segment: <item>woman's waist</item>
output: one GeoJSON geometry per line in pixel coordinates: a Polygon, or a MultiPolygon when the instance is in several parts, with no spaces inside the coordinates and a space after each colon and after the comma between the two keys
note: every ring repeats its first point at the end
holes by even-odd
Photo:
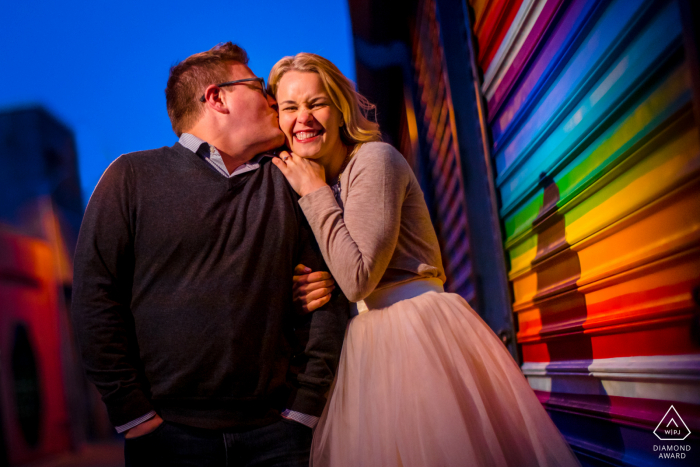
{"type": "Polygon", "coordinates": [[[416,297],[428,292],[444,292],[443,283],[439,278],[422,278],[416,280],[395,284],[376,290],[363,300],[356,303],[351,303],[352,314],[354,315],[374,309],[385,308],[400,301],[416,297]]]}

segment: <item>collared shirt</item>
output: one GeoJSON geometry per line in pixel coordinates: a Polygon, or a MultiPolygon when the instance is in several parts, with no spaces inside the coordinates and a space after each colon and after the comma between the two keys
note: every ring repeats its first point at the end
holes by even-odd
{"type": "Polygon", "coordinates": [[[218,172],[227,178],[231,178],[257,169],[260,165],[260,161],[265,157],[273,157],[272,153],[265,153],[257,155],[249,161],[239,166],[231,174],[227,169],[222,157],[218,150],[214,146],[209,144],[196,136],[188,133],[183,133],[178,142],[184,147],[195,153],[208,163],[218,172]]]}
{"type": "MultiPolygon", "coordinates": [[[[182,146],[198,155],[212,166],[212,168],[225,177],[230,178],[258,169],[260,166],[260,161],[265,157],[272,157],[275,155],[270,153],[265,153],[255,156],[254,158],[238,167],[231,173],[229,173],[221,155],[216,148],[194,135],[187,133],[183,133],[178,141],[182,146]]],[[[305,414],[287,409],[280,414],[285,418],[293,420],[313,429],[318,422],[319,418],[314,416],[305,414]]],[[[121,426],[115,427],[117,433],[122,433],[156,416],[156,411],[151,411],[146,414],[121,426]]]]}

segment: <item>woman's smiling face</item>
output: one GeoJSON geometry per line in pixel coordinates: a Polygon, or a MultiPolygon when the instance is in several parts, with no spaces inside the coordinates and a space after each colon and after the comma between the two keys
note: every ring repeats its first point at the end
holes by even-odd
{"type": "Polygon", "coordinates": [[[319,74],[312,72],[289,71],[282,76],[277,89],[277,99],[279,107],[279,124],[287,139],[288,144],[292,152],[302,157],[312,159],[326,166],[336,157],[345,158],[345,148],[340,137],[340,128],[343,124],[342,113],[335,107],[324,87],[319,74]]]}

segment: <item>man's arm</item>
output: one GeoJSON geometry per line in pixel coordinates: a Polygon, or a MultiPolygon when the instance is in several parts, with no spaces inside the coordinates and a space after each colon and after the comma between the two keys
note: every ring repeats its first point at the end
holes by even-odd
{"type": "MultiPolygon", "coordinates": [[[[342,343],[349,316],[348,301],[337,287],[332,293],[329,301],[314,312],[298,318],[306,323],[308,331],[308,338],[305,343],[304,352],[307,361],[302,370],[296,375],[297,389],[288,407],[291,411],[318,417],[321,414],[338,365],[342,343]]],[[[300,212],[300,262],[314,271],[328,271],[310,228],[300,212]]]]}
{"type": "Polygon", "coordinates": [[[150,402],[141,364],[130,306],[134,264],[131,206],[130,201],[130,163],[122,156],[110,166],[102,177],[91,198],[85,213],[76,248],[72,308],[72,317],[87,376],[97,387],[107,407],[110,420],[115,427],[123,426],[150,413],[154,409],[150,402]]]}

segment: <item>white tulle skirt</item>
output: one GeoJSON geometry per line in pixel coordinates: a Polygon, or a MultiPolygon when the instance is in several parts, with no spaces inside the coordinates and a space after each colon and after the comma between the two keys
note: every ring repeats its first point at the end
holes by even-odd
{"type": "Polygon", "coordinates": [[[347,330],[337,376],[327,405],[314,434],[311,456],[312,467],[357,467],[528,466],[579,466],[572,452],[536,397],[517,365],[500,340],[460,296],[443,292],[438,280],[421,280],[377,291],[365,300],[369,310],[352,319],[347,330]]]}

